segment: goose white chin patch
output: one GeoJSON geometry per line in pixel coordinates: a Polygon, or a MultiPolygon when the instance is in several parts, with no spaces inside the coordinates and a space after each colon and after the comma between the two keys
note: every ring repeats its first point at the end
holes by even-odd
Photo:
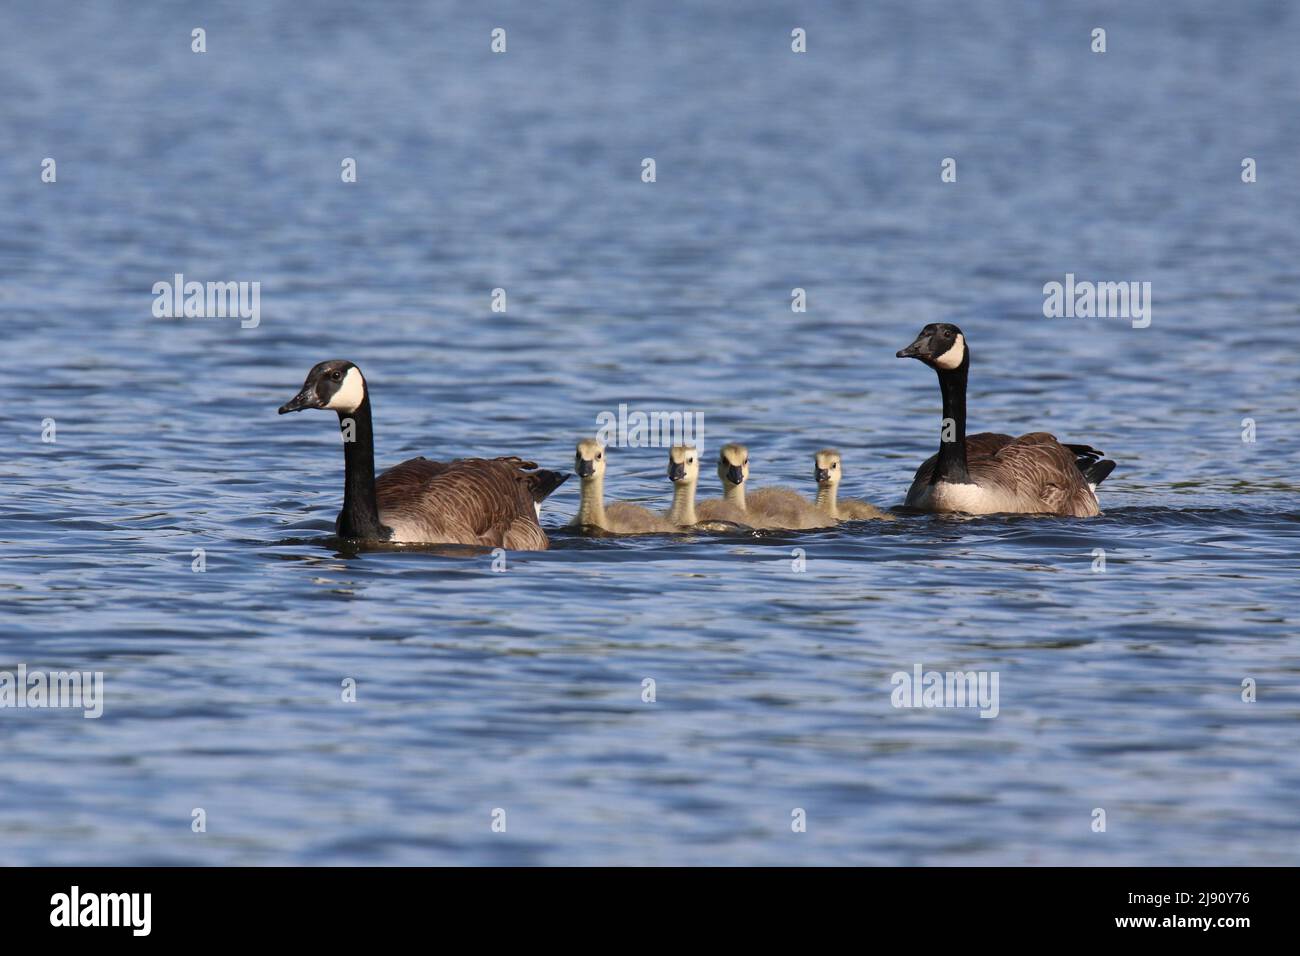
{"type": "Polygon", "coordinates": [[[964,335],[959,334],[950,348],[935,360],[935,365],[942,369],[947,370],[958,368],[964,359],[966,351],[964,341],[964,335]]]}
{"type": "Polygon", "coordinates": [[[325,407],[329,409],[346,413],[354,412],[365,398],[365,386],[363,377],[356,367],[351,367],[339,387],[325,407]]]}

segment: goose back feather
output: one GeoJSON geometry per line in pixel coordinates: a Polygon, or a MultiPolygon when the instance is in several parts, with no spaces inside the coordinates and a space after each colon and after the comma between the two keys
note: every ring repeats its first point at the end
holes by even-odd
{"type": "Polygon", "coordinates": [[[405,542],[471,544],[515,550],[546,550],[550,544],[537,519],[537,503],[568,476],[538,469],[536,463],[511,456],[492,459],[472,458],[441,462],[421,457],[404,461],[381,474],[376,481],[376,496],[381,522],[392,529],[392,540],[405,542]]]}
{"type": "Polygon", "coordinates": [[[1078,466],[1075,454],[1049,433],[1037,432],[1017,437],[995,433],[982,433],[967,437],[967,465],[970,483],[935,482],[934,477],[939,455],[933,455],[918,468],[905,500],[908,507],[934,511],[961,511],[971,514],[1013,513],[1035,513],[1087,517],[1100,514],[1096,495],[1078,466]]]}

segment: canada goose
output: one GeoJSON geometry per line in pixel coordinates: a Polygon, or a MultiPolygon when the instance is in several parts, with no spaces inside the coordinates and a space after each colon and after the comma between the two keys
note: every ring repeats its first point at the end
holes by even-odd
{"type": "Polygon", "coordinates": [[[749,476],[749,452],[743,444],[727,444],[719,452],[718,473],[724,487],[724,504],[729,504],[740,511],[742,517],[737,519],[756,528],[794,530],[827,527],[835,523],[810,502],[791,489],[782,487],[770,487],[755,490],[746,495],[745,486],[749,476]]]}
{"type": "Polygon", "coordinates": [[[574,470],[581,480],[581,495],[579,509],[570,526],[577,527],[593,527],[617,534],[661,533],[676,530],[666,519],[645,508],[627,502],[615,502],[606,509],[603,499],[604,478],[606,470],[605,448],[596,439],[582,439],[577,443],[574,470]]]}
{"type": "Polygon", "coordinates": [[[668,476],[674,485],[673,501],[666,518],[676,527],[686,527],[695,525],[698,521],[695,505],[695,496],[699,473],[698,451],[692,446],[676,445],[670,448],[669,453],[668,476]]]}
{"type": "Polygon", "coordinates": [[[724,487],[724,497],[720,499],[709,499],[699,503],[697,513],[702,520],[716,520],[748,525],[754,524],[746,509],[745,490],[743,484],[748,472],[748,453],[744,446],[728,443],[720,449],[717,470],[724,487]]]}
{"type": "Polygon", "coordinates": [[[695,498],[699,474],[699,454],[694,446],[677,445],[670,448],[667,475],[674,485],[673,505],[664,517],[677,530],[687,529],[709,531],[727,531],[742,530],[748,528],[739,522],[717,518],[701,520],[696,513],[695,498]]]}
{"type": "Polygon", "coordinates": [[[336,531],[343,538],[408,543],[465,544],[524,550],[546,550],[549,542],[539,523],[540,502],[569,477],[565,474],[537,469],[536,464],[516,457],[458,459],[443,463],[419,457],[404,461],[375,478],[371,409],[367,384],[359,368],[347,360],[330,360],[314,366],[298,394],[279,408],[279,414],[310,409],[336,410],[344,440],[345,470],[344,503],[336,522],[336,531]]]}
{"type": "Polygon", "coordinates": [[[863,520],[871,519],[894,520],[893,516],[864,501],[857,499],[841,499],[837,497],[839,485],[842,479],[842,457],[836,449],[823,449],[814,454],[814,478],[817,484],[816,507],[836,521],[863,520]]]}
{"type": "Polygon", "coordinates": [[[1095,489],[1113,470],[1115,462],[1101,459],[1103,453],[1086,445],[1062,445],[1053,435],[1039,431],[1016,437],[988,432],[966,437],[966,395],[970,353],[962,331],[950,323],[927,324],[912,344],[896,353],[898,357],[914,357],[937,370],[942,396],[944,428],[939,451],[919,467],[907,495],[905,506],[931,512],[998,513],[1037,513],[1084,517],[1100,514],[1095,489]]]}

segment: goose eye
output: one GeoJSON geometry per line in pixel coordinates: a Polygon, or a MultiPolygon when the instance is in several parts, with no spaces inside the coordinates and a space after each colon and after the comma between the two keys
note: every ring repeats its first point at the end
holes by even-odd
{"type": "Polygon", "coordinates": [[[336,381],[340,381],[342,377],[342,371],[336,370],[331,373],[332,380],[336,381]]]}
{"type": "Polygon", "coordinates": [[[694,463],[694,459],[692,458],[688,458],[687,460],[687,464],[689,464],[694,463]]]}

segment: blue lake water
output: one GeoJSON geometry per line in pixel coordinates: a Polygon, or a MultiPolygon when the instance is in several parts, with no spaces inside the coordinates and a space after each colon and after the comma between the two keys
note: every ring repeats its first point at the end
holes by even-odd
{"type": "MultiPolygon", "coordinates": [[[[961,4],[436,4],[39,4],[0,8],[0,311],[6,332],[0,507],[0,669],[103,671],[105,713],[0,709],[0,864],[1293,864],[1300,860],[1300,637],[1298,485],[1300,11],[1281,3],[1135,5],[961,4]],[[971,430],[1045,431],[1102,448],[1117,462],[1097,519],[923,517],[819,532],[592,540],[561,529],[577,507],[576,479],[546,504],[551,552],[509,555],[502,574],[486,555],[339,552],[330,537],[343,486],[333,415],[276,416],[317,360],[352,358],[372,383],[379,467],[416,455],[519,454],[562,469],[600,412],[628,407],[702,412],[708,452],[730,439],[749,443],[753,482],[810,486],[812,451],[833,444],[845,454],[845,493],[897,506],[917,464],[935,448],[940,400],[932,372],[893,355],[931,320],[959,323],[972,343],[971,430]],[[152,286],[179,273],[193,280],[261,282],[260,321],[154,318],[152,286]],[[1151,326],[1113,318],[1044,318],[1042,285],[1065,278],[1152,283],[1151,326]],[[997,671],[1001,711],[893,708],[891,674],[924,669],[997,671]],[[1089,51],[1092,28],[1107,29],[1107,52],[1089,51]],[[793,28],[806,29],[808,53],[790,52],[793,28]],[[191,53],[192,28],[206,29],[207,53],[191,53]],[[957,160],[957,182],[940,182],[942,159],[957,160]],[[344,157],[357,160],[358,182],[340,181],[344,157]],[[496,26],[508,31],[504,55],[488,48],[496,26]],[[791,311],[791,289],[806,289],[807,312],[791,311]]],[[[662,448],[610,449],[610,496],[668,505],[662,448]]]]}

